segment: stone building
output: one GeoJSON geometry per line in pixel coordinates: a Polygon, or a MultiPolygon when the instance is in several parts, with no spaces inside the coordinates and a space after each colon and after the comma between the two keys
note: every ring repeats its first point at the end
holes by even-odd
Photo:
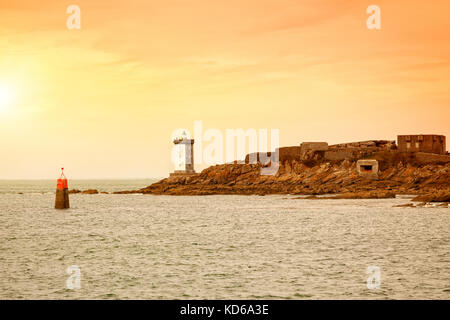
{"type": "MultiPolygon", "coordinates": [[[[357,161],[363,159],[374,159],[370,161],[378,161],[377,165],[373,164],[371,169],[362,162],[358,166],[358,171],[361,176],[365,176],[376,177],[379,170],[383,170],[391,165],[402,157],[408,157],[421,164],[436,163],[446,163],[450,162],[450,157],[446,152],[445,136],[439,135],[398,135],[398,147],[395,140],[374,140],[362,141],[329,145],[325,142],[304,142],[297,146],[281,147],[276,150],[279,152],[279,160],[282,164],[286,161],[301,161],[310,163],[319,161],[328,161],[337,162],[346,160],[351,161],[357,161]],[[401,155],[402,152],[414,152],[414,154],[405,154],[401,155]]],[[[253,163],[260,162],[260,158],[265,159],[271,156],[270,152],[262,158],[260,153],[253,153],[246,156],[245,163],[253,163]]]]}
{"type": "Polygon", "coordinates": [[[363,141],[330,145],[328,150],[324,154],[324,159],[330,161],[334,161],[349,160],[353,161],[369,155],[376,152],[387,151],[391,151],[396,149],[395,141],[387,140],[369,140],[367,141],[363,141]]]}
{"type": "Polygon", "coordinates": [[[394,140],[370,140],[366,141],[363,141],[347,143],[336,144],[329,147],[331,149],[361,149],[384,150],[392,150],[396,149],[396,145],[394,140]]]}
{"type": "Polygon", "coordinates": [[[435,135],[429,134],[425,135],[422,134],[418,135],[398,135],[398,151],[403,152],[419,152],[439,154],[446,154],[446,140],[445,136],[441,135],[435,135]]]}
{"type": "Polygon", "coordinates": [[[300,144],[300,150],[301,154],[305,155],[308,151],[312,150],[317,151],[324,151],[328,150],[328,143],[326,142],[304,142],[300,144]]]}

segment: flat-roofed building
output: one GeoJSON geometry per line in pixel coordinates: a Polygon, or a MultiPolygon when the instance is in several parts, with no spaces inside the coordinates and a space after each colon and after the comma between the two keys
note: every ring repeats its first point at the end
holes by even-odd
{"type": "Polygon", "coordinates": [[[446,154],[446,137],[442,135],[424,134],[417,135],[398,135],[398,151],[403,152],[421,152],[439,154],[446,154]]]}

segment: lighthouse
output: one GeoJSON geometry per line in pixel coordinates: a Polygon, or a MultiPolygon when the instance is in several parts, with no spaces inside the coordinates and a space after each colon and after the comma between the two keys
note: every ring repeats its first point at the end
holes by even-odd
{"type": "Polygon", "coordinates": [[[178,175],[191,175],[195,174],[194,165],[194,152],[193,147],[194,143],[194,139],[189,139],[184,131],[181,136],[174,139],[173,142],[175,144],[174,149],[175,147],[174,153],[175,159],[175,169],[171,176],[178,175]]]}

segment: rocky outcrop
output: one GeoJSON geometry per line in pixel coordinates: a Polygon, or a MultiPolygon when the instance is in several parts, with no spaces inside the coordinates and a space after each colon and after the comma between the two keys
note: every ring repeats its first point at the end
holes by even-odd
{"type": "Polygon", "coordinates": [[[305,198],[295,198],[298,199],[314,199],[318,200],[329,199],[378,199],[395,198],[395,193],[390,191],[378,190],[374,190],[372,191],[368,191],[348,193],[343,193],[330,196],[320,196],[312,195],[305,198]]]}
{"type": "Polygon", "coordinates": [[[99,192],[98,190],[94,189],[88,189],[83,191],[76,189],[71,189],[73,190],[69,190],[69,194],[101,194],[110,194],[107,192],[99,192]]]}
{"type": "Polygon", "coordinates": [[[413,208],[415,207],[414,203],[405,203],[407,204],[395,205],[392,207],[407,208],[411,208],[409,207],[413,208]]]}
{"type": "Polygon", "coordinates": [[[412,199],[412,201],[421,202],[450,202],[450,191],[448,190],[441,190],[443,191],[432,193],[431,193],[420,195],[412,199]]]}
{"type": "Polygon", "coordinates": [[[403,208],[448,208],[448,203],[444,202],[445,203],[441,203],[421,202],[417,204],[413,203],[408,203],[399,205],[395,205],[392,207],[403,208]]]}
{"type": "Polygon", "coordinates": [[[120,191],[112,192],[112,194],[132,194],[143,193],[139,190],[131,190],[129,191],[120,191]]]}
{"type": "Polygon", "coordinates": [[[379,191],[387,192],[386,195],[395,194],[418,194],[433,193],[437,190],[443,190],[450,191],[450,163],[442,164],[430,164],[424,165],[408,161],[399,157],[386,159],[380,158],[380,171],[378,179],[372,180],[360,177],[356,168],[356,162],[348,160],[340,161],[285,161],[281,163],[277,175],[260,175],[261,164],[228,164],[212,166],[193,176],[183,176],[169,177],[140,190],[129,191],[121,193],[133,193],[137,192],[147,194],[186,195],[237,194],[246,195],[286,194],[310,195],[333,194],[344,194],[356,196],[360,192],[360,198],[375,197],[381,197],[379,191]]]}
{"type": "Polygon", "coordinates": [[[89,190],[85,190],[80,193],[82,194],[97,194],[99,193],[98,190],[94,189],[87,189],[89,190]]]}

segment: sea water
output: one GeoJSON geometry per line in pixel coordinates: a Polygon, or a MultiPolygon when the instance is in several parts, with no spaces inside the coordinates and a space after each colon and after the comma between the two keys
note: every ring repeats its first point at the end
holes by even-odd
{"type": "MultiPolygon", "coordinates": [[[[67,210],[53,210],[55,181],[0,181],[0,299],[450,299],[450,209],[437,207],[419,208],[396,208],[392,206],[410,202],[409,197],[375,200],[309,200],[291,196],[163,196],[132,194],[128,195],[101,194],[93,195],[71,194],[70,199],[71,208],[67,210]],[[78,277],[79,289],[70,285],[74,275],[78,277]],[[374,287],[372,270],[378,270],[374,287]]],[[[86,189],[92,188],[107,192],[136,189],[149,185],[152,180],[92,181],[70,181],[70,188],[86,189]]]]}

